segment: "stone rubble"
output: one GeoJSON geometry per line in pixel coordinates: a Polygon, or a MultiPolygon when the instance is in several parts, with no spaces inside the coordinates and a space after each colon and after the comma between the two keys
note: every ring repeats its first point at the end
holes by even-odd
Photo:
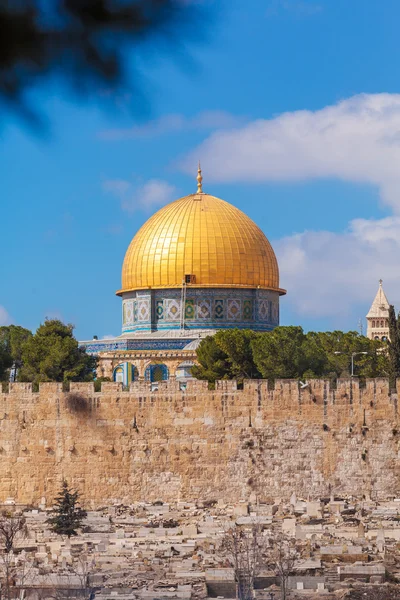
{"type": "MultiPolygon", "coordinates": [[[[350,593],[361,589],[384,588],[391,582],[395,591],[391,598],[400,597],[400,499],[376,502],[348,497],[332,497],[309,501],[292,496],[289,503],[277,498],[274,504],[248,503],[229,505],[219,501],[197,504],[188,502],[166,503],[136,503],[129,506],[118,504],[89,512],[82,533],[68,541],[48,529],[46,499],[42,499],[39,509],[15,507],[25,513],[28,536],[19,541],[17,559],[19,563],[17,584],[28,591],[28,597],[54,598],[54,589],[82,591],[85,579],[89,575],[90,588],[100,600],[125,600],[166,599],[199,600],[207,598],[235,598],[234,576],[227,557],[220,549],[221,540],[232,523],[245,527],[257,522],[263,529],[264,535],[283,535],[296,540],[300,553],[295,569],[289,580],[290,598],[351,598],[350,593]]],[[[259,600],[280,599],[279,581],[272,571],[259,572],[256,595],[259,600]]],[[[8,498],[3,510],[14,505],[13,498],[8,498]]]]}

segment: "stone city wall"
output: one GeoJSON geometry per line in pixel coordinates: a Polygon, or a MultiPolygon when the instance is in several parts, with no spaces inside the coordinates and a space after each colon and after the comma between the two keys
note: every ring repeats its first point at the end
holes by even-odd
{"type": "Polygon", "coordinates": [[[272,391],[264,381],[247,381],[243,390],[236,390],[235,382],[217,382],[216,391],[208,391],[206,382],[190,381],[183,392],[176,381],[160,382],[158,391],[151,391],[149,383],[133,382],[128,393],[117,383],[103,383],[101,392],[95,394],[93,384],[71,383],[70,394],[63,393],[60,383],[41,384],[39,393],[32,393],[30,384],[10,384],[9,393],[0,393],[0,502],[12,497],[18,502],[37,504],[44,496],[49,504],[59,489],[62,477],[81,491],[88,506],[96,507],[110,502],[201,500],[223,499],[226,503],[248,500],[264,502],[281,497],[288,498],[294,491],[299,496],[312,498],[331,493],[356,495],[382,499],[400,494],[400,429],[397,393],[389,393],[388,380],[376,378],[360,389],[357,380],[340,380],[333,391],[327,381],[313,380],[303,390],[297,381],[277,381],[272,391]]]}

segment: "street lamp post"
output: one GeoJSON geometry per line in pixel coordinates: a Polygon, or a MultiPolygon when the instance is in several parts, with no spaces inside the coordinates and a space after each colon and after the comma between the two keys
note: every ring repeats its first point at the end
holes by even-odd
{"type": "MultiPolygon", "coordinates": [[[[368,352],[364,351],[360,352],[353,352],[351,355],[351,377],[354,377],[354,357],[360,355],[365,355],[369,354],[368,352]]],[[[335,351],[334,354],[337,355],[346,353],[339,351],[335,351]]]]}

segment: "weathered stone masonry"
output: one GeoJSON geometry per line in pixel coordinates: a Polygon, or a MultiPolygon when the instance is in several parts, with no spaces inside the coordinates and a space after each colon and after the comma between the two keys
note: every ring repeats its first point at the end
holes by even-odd
{"type": "Polygon", "coordinates": [[[278,497],[289,497],[292,492],[310,498],[333,492],[383,499],[400,493],[400,425],[398,417],[397,393],[389,393],[388,383],[385,379],[368,380],[366,388],[360,389],[357,380],[340,380],[335,391],[329,388],[329,381],[313,380],[302,390],[296,380],[277,381],[272,391],[264,381],[245,381],[244,390],[236,390],[235,382],[217,382],[216,391],[208,391],[206,382],[191,381],[184,392],[175,381],[160,383],[158,391],[151,391],[149,384],[138,382],[132,384],[129,392],[122,391],[121,384],[104,382],[100,393],[94,393],[93,384],[71,383],[71,392],[78,392],[87,398],[87,406],[72,408],[60,384],[41,384],[39,393],[32,393],[30,384],[10,384],[9,393],[0,393],[0,502],[11,496],[18,502],[37,503],[44,496],[49,504],[57,492],[63,476],[82,492],[88,505],[96,506],[115,501],[222,499],[227,503],[247,499],[264,501],[278,497]]]}

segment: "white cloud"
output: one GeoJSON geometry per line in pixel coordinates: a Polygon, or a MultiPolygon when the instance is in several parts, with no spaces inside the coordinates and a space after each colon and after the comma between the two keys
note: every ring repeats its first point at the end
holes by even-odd
{"type": "Polygon", "coordinates": [[[113,193],[117,195],[121,195],[127,193],[131,187],[131,184],[127,181],[119,179],[109,180],[104,181],[103,186],[104,191],[113,193]]]}
{"type": "Polygon", "coordinates": [[[136,185],[124,180],[108,180],[103,183],[103,187],[104,191],[109,192],[117,196],[120,200],[122,210],[129,213],[133,213],[137,210],[152,210],[157,207],[164,205],[176,198],[176,188],[164,180],[156,179],[151,179],[140,185],[136,185]]]}
{"type": "Polygon", "coordinates": [[[150,138],[176,132],[181,132],[195,130],[206,130],[231,128],[243,123],[243,118],[231,115],[232,114],[219,110],[202,111],[192,117],[188,117],[178,114],[172,114],[164,115],[159,118],[140,125],[136,125],[129,128],[105,130],[99,133],[99,137],[104,140],[114,141],[119,140],[139,138],[150,138]]]}
{"type": "Polygon", "coordinates": [[[395,216],[377,220],[356,219],[351,222],[348,231],[341,233],[335,233],[327,231],[310,231],[284,238],[274,243],[280,268],[281,285],[288,288],[288,294],[284,301],[290,305],[297,314],[309,317],[334,317],[349,314],[355,305],[363,305],[368,309],[374,297],[380,277],[384,280],[384,286],[390,302],[398,305],[400,298],[400,280],[398,273],[400,258],[400,217],[395,216]]]}
{"type": "Polygon", "coordinates": [[[336,178],[346,181],[367,183],[378,187],[383,201],[400,213],[400,94],[362,94],[313,112],[306,110],[283,114],[271,119],[259,119],[239,128],[227,131],[218,131],[209,136],[182,164],[184,171],[191,172],[199,156],[208,180],[257,182],[266,181],[297,181],[324,178],[336,178]]]}
{"type": "Polygon", "coordinates": [[[0,326],[10,325],[12,319],[11,318],[7,311],[4,307],[0,305],[0,326]]]}

